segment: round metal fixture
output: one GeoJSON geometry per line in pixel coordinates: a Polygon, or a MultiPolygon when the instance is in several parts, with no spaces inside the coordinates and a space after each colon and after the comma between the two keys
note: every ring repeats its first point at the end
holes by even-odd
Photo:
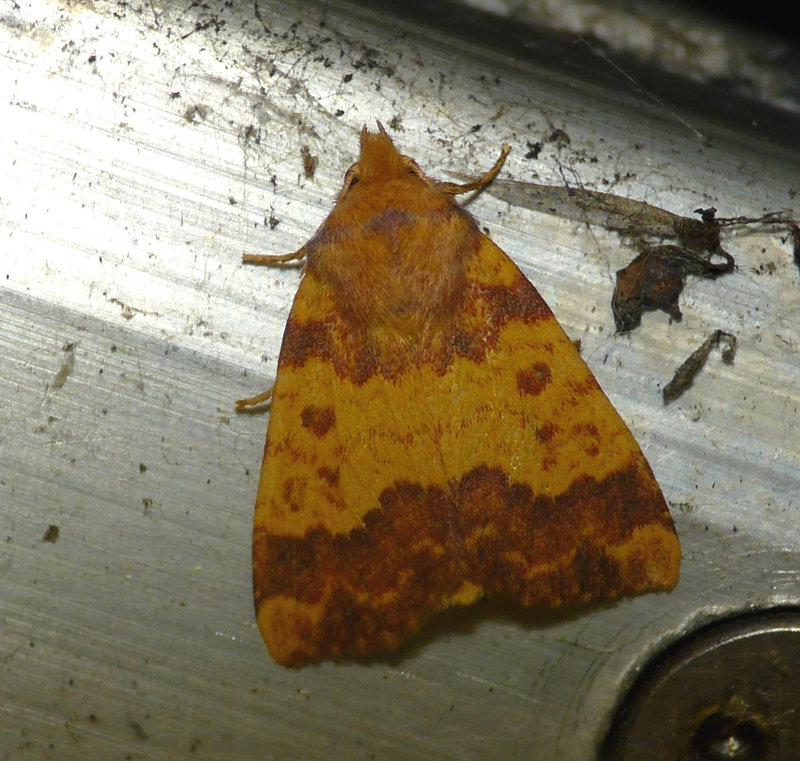
{"type": "Polygon", "coordinates": [[[782,609],[724,620],[689,634],[645,669],[621,705],[600,752],[600,761],[795,761],[800,758],[800,609],[782,609]]]}

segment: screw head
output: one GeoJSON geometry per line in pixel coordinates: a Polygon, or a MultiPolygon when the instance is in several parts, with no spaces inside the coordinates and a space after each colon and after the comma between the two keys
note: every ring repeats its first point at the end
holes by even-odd
{"type": "Polygon", "coordinates": [[[620,705],[599,754],[600,761],[778,761],[795,761],[800,755],[800,609],[782,609],[723,620],[691,633],[648,665],[620,705]]]}

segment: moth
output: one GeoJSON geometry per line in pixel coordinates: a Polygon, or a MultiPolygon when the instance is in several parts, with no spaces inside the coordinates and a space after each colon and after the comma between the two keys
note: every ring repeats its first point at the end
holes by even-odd
{"type": "Polygon", "coordinates": [[[675,587],[679,574],[680,546],[664,497],[639,446],[535,288],[454,198],[487,187],[499,172],[510,149],[506,145],[494,166],[479,178],[462,184],[432,180],[411,157],[401,155],[379,122],[377,133],[362,129],[359,159],[347,172],[333,210],[306,244],[293,253],[277,256],[245,255],[245,262],[270,265],[305,259],[305,268],[286,326],[273,390],[239,402],[241,408],[271,399],[270,419],[255,508],[253,543],[254,598],[259,628],[271,655],[280,664],[297,667],[321,660],[368,656],[397,649],[439,610],[490,596],[546,610],[675,587]]]}

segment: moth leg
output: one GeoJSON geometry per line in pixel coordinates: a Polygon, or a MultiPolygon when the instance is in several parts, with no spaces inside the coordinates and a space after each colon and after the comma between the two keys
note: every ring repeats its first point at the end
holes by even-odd
{"type": "Polygon", "coordinates": [[[445,194],[456,195],[472,191],[480,191],[492,182],[500,171],[512,147],[507,144],[503,144],[500,155],[493,167],[482,175],[468,182],[462,184],[449,182],[436,182],[436,188],[445,194]]]}
{"type": "MultiPolygon", "coordinates": [[[[302,259],[305,255],[305,245],[303,247],[294,252],[281,255],[244,254],[242,258],[243,263],[259,265],[270,265],[284,263],[302,259]]],[[[272,395],[271,387],[269,390],[245,399],[236,400],[235,404],[237,412],[260,405],[265,402],[269,401],[272,395]]]]}
{"type": "Polygon", "coordinates": [[[287,254],[279,255],[244,254],[242,258],[243,263],[261,265],[270,265],[283,263],[300,260],[306,256],[306,247],[304,246],[296,251],[287,254]]]}
{"type": "MultiPolygon", "coordinates": [[[[306,256],[306,245],[294,252],[281,255],[244,254],[242,258],[243,263],[259,265],[270,265],[283,263],[300,260],[306,256]]],[[[271,388],[266,391],[248,398],[236,400],[236,411],[240,412],[248,408],[252,408],[270,400],[272,396],[272,390],[271,388]]]]}
{"type": "Polygon", "coordinates": [[[273,391],[271,387],[270,389],[254,396],[248,398],[237,400],[235,401],[237,413],[249,408],[254,407],[268,401],[272,396],[273,391]]]}

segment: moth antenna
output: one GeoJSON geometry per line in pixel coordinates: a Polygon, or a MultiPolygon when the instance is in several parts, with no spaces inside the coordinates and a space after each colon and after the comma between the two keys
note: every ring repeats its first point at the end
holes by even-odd
{"type": "Polygon", "coordinates": [[[305,245],[296,251],[287,254],[277,255],[249,254],[244,254],[242,258],[242,262],[247,264],[264,265],[271,265],[301,260],[306,254],[306,247],[305,245]]]}
{"type": "Polygon", "coordinates": [[[511,145],[503,144],[500,155],[493,167],[482,175],[466,183],[438,182],[436,184],[437,189],[446,194],[455,195],[461,194],[472,191],[480,191],[492,182],[500,172],[511,149],[511,145]]]}

